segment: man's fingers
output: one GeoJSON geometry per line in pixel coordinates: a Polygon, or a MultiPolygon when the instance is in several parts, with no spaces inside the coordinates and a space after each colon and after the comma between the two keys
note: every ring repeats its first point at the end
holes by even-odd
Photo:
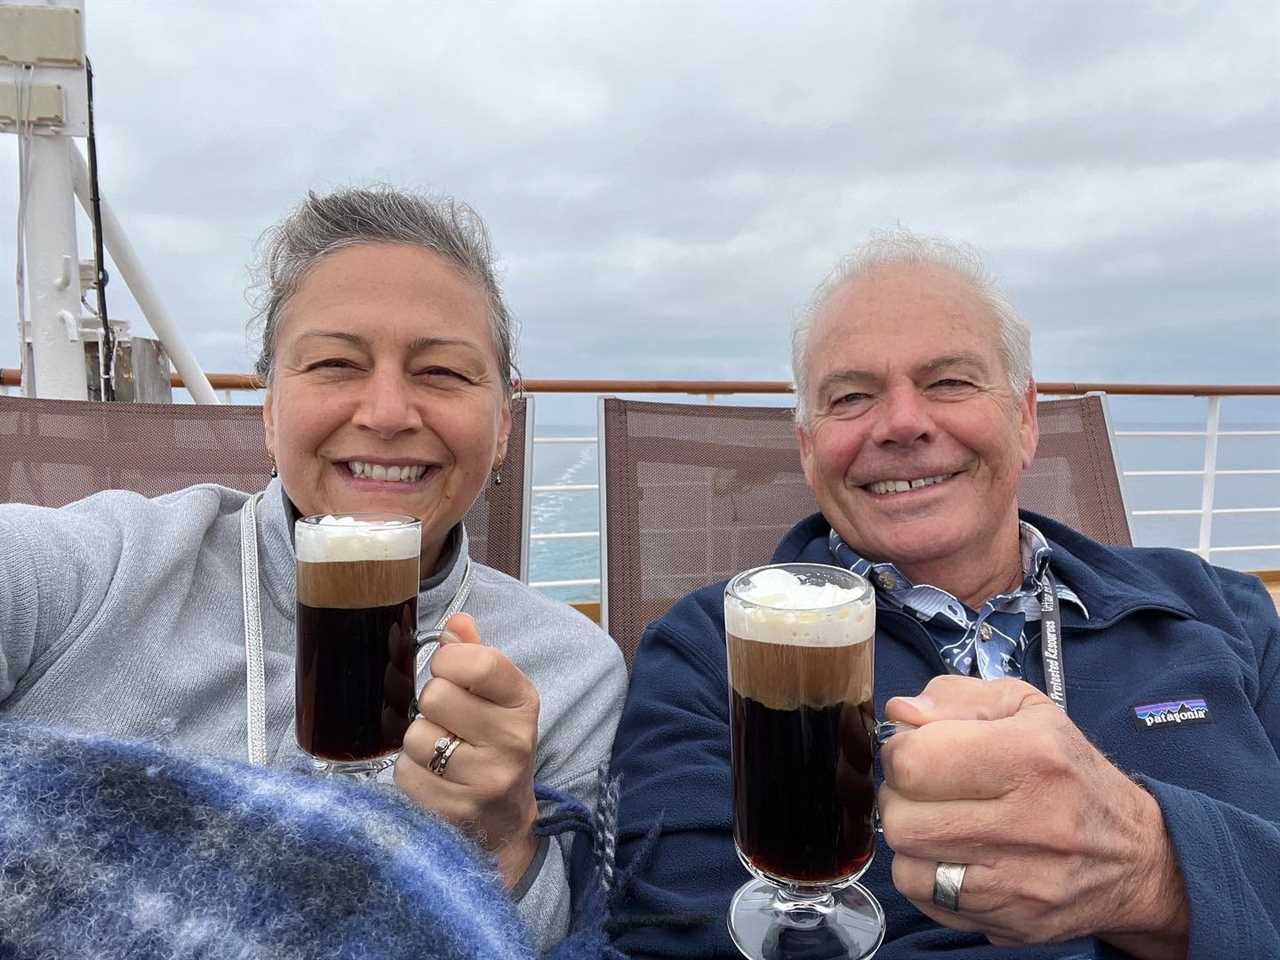
{"type": "MultiPolygon", "coordinates": [[[[464,640],[442,643],[431,658],[431,673],[434,678],[445,679],[482,699],[504,707],[514,708],[528,705],[531,699],[536,702],[536,693],[524,674],[504,655],[493,648],[464,640]]],[[[424,697],[432,683],[428,683],[423,692],[424,697]]],[[[459,618],[450,619],[451,625],[459,618]]],[[[462,636],[467,636],[464,628],[462,636]]]]}
{"type": "Polygon", "coordinates": [[[883,747],[880,756],[885,782],[901,794],[914,800],[928,801],[997,799],[1017,788],[1024,779],[1023,747],[1013,723],[1005,721],[944,720],[893,736],[883,747]]]}
{"type": "Polygon", "coordinates": [[[973,893],[976,886],[974,875],[986,868],[968,864],[961,887],[958,912],[953,912],[934,903],[932,899],[935,872],[938,865],[937,861],[927,861],[896,854],[891,867],[893,884],[897,890],[927,916],[943,926],[962,931],[984,931],[982,925],[965,915],[977,911],[973,893]]]}
{"type": "Polygon", "coordinates": [[[1052,701],[1034,687],[1018,679],[985,680],[974,677],[944,675],[932,679],[919,696],[913,697],[896,697],[889,700],[885,709],[886,719],[918,726],[942,720],[996,720],[1013,716],[1021,710],[1043,703],[1052,706],[1052,701]]]}
{"type": "Polygon", "coordinates": [[[997,803],[979,800],[956,800],[941,802],[918,802],[902,796],[891,787],[881,787],[878,798],[880,816],[885,842],[897,854],[935,861],[966,862],[988,862],[1000,853],[1006,838],[1001,832],[1002,825],[997,803]]]}

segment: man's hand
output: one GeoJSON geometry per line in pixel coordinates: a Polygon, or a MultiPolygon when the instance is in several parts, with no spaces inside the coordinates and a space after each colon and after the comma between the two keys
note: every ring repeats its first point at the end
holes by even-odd
{"type": "Polygon", "coordinates": [[[895,886],[926,915],[949,928],[981,931],[996,945],[1055,942],[1094,935],[1141,957],[1184,957],[1186,952],[1189,911],[1183,882],[1156,801],[1111,764],[1046,696],[1023,681],[944,676],[933,679],[920,697],[891,699],[885,717],[920,727],[892,738],[881,752],[885,779],[878,801],[886,842],[895,852],[892,873],[895,886]],[[967,864],[956,913],[938,907],[931,899],[938,862],[967,864]]]}
{"type": "Polygon", "coordinates": [[[439,646],[431,658],[431,677],[418,699],[421,714],[410,726],[394,771],[395,782],[413,801],[447,819],[495,856],[508,890],[517,883],[538,847],[531,829],[538,813],[532,783],[540,699],[532,683],[501,653],[482,644],[474,619],[459,613],[448,620],[439,646]],[[438,739],[451,734],[461,738],[441,777],[428,769],[438,739]]]}

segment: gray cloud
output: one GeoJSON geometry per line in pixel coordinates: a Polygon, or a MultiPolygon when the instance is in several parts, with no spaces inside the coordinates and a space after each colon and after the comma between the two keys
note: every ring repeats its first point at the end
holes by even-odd
{"type": "MultiPolygon", "coordinates": [[[[786,324],[833,262],[874,228],[898,224],[967,240],[982,250],[1036,330],[1036,361],[1042,380],[1274,381],[1280,368],[1280,10],[1272,3],[962,3],[693,5],[669,3],[362,4],[92,2],[86,16],[96,75],[102,186],[208,370],[247,370],[245,272],[256,236],[310,189],[374,179],[457,194],[475,205],[492,226],[511,303],[524,324],[523,361],[527,376],[786,377],[786,324]]],[[[15,140],[5,137],[0,182],[16,184],[15,140]]],[[[119,283],[109,289],[114,313],[138,316],[119,283]]],[[[14,224],[14,191],[0,191],[0,222],[14,224]]],[[[0,232],[0,264],[13,264],[13,229],[0,232]]],[[[0,338],[0,365],[14,365],[13,336],[0,338]]],[[[13,294],[0,301],[0,321],[13,320],[13,294]]]]}

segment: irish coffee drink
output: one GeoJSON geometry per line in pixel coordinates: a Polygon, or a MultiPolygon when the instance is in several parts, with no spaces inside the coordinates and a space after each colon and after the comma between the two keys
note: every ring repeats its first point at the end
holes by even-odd
{"type": "Polygon", "coordinates": [[[735,895],[730,924],[735,941],[747,956],[759,956],[757,941],[772,941],[779,925],[803,930],[830,925],[838,941],[858,945],[848,956],[866,956],[880,944],[883,916],[873,898],[854,882],[870,862],[874,848],[873,697],[875,606],[870,584],[846,570],[815,564],[789,564],[751,570],[731,580],[724,597],[730,704],[730,735],[735,840],[741,859],[758,878],[735,895]]]}
{"type": "Polygon", "coordinates": [[[399,749],[414,714],[415,681],[414,670],[421,525],[409,517],[357,515],[302,518],[295,527],[297,566],[296,732],[299,745],[327,771],[363,775],[387,765],[399,749]]]}

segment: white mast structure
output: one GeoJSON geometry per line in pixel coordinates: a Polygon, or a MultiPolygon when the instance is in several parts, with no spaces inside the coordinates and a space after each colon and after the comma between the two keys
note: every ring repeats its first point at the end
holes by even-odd
{"type": "MultiPolygon", "coordinates": [[[[84,400],[88,398],[85,345],[81,335],[81,291],[75,210],[76,197],[92,217],[90,175],[85,161],[73,139],[90,133],[85,54],[84,0],[0,0],[0,132],[16,133],[19,145],[18,240],[18,340],[24,392],[31,396],[84,400]],[[25,342],[30,330],[30,358],[25,342]]],[[[219,403],[219,399],[146,274],[131,244],[105,199],[99,198],[102,241],[132,294],[197,403],[219,403]]]]}

